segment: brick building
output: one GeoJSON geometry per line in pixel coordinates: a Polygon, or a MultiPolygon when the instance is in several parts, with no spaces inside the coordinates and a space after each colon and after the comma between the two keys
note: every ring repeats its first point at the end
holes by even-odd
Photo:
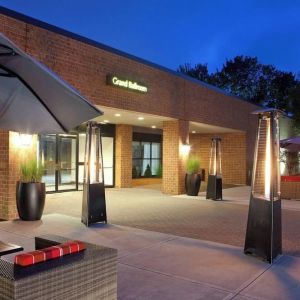
{"type": "MultiPolygon", "coordinates": [[[[198,157],[207,175],[209,160],[209,153],[211,137],[218,136],[222,137],[222,160],[223,182],[233,184],[246,184],[251,175],[252,161],[256,128],[256,117],[250,114],[258,107],[243,100],[227,94],[216,88],[173,71],[48,24],[0,7],[0,31],[26,52],[49,67],[61,77],[80,91],[83,95],[104,112],[104,116],[97,120],[103,124],[103,143],[105,175],[106,186],[132,187],[132,177],[143,176],[148,164],[154,176],[162,166],[162,191],[171,194],[184,193],[185,157],[180,151],[183,144],[189,143],[191,147],[191,155],[198,157]]],[[[19,176],[19,162],[27,152],[36,154],[46,164],[46,174],[44,179],[47,185],[47,190],[52,192],[79,189],[82,178],[84,134],[79,128],[68,135],[46,135],[37,137],[30,149],[16,149],[14,142],[16,133],[0,131],[0,219],[10,219],[16,217],[15,198],[15,184],[19,176]]]]}

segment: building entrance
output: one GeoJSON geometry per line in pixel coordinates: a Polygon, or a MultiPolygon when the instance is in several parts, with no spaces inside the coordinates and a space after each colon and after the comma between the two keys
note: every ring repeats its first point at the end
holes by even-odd
{"type": "Polygon", "coordinates": [[[77,163],[78,151],[78,142],[77,135],[41,135],[39,141],[39,159],[45,168],[45,173],[42,179],[45,183],[47,192],[53,192],[74,190],[78,190],[78,167],[77,163]]]}

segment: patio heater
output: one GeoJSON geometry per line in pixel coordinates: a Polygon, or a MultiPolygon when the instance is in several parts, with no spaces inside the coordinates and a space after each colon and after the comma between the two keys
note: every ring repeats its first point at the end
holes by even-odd
{"type": "Polygon", "coordinates": [[[104,184],[103,163],[100,126],[95,122],[88,122],[87,126],[86,135],[85,153],[84,174],[83,191],[82,214],[82,221],[87,227],[91,224],[99,222],[103,222],[107,223],[105,192],[104,184]]]}
{"type": "Polygon", "coordinates": [[[276,256],[282,253],[281,209],[280,186],[279,149],[279,127],[278,120],[281,113],[275,109],[267,109],[254,112],[258,117],[258,130],[256,140],[253,169],[250,202],[244,252],[246,254],[252,254],[261,257],[271,263],[276,256]]]}
{"type": "Polygon", "coordinates": [[[211,147],[210,158],[209,171],[207,189],[206,199],[218,200],[222,200],[222,181],[221,160],[221,138],[217,137],[213,137],[211,141],[211,147]]]}

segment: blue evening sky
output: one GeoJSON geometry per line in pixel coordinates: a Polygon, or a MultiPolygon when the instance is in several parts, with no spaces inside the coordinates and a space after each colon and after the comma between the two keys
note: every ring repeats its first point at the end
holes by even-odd
{"type": "Polygon", "coordinates": [[[244,55],[257,56],[262,63],[273,64],[280,69],[300,73],[300,0],[180,0],[92,0],[25,0],[0,0],[1,5],[108,45],[169,68],[176,69],[178,65],[186,62],[193,63],[207,63],[210,71],[221,67],[226,58],[232,58],[236,55],[244,55]]]}

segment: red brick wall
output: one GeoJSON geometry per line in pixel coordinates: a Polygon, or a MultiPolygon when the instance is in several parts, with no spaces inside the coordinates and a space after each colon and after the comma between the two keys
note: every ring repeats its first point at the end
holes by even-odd
{"type": "Polygon", "coordinates": [[[19,145],[19,137],[17,133],[13,132],[9,132],[0,131],[0,219],[14,219],[18,217],[16,206],[16,184],[20,177],[20,163],[27,160],[32,159],[36,157],[36,137],[33,136],[32,145],[28,147],[24,147],[19,145]]]}
{"type": "Polygon", "coordinates": [[[198,84],[141,63],[72,39],[29,24],[27,26],[22,22],[0,14],[0,30],[29,53],[44,63],[77,88],[89,99],[96,104],[165,116],[180,119],[206,123],[230,128],[247,130],[254,125],[248,114],[258,108],[244,101],[240,101],[233,97],[227,96],[203,85],[198,84]],[[142,94],[106,85],[106,75],[110,73],[116,73],[145,83],[148,87],[148,94],[142,94]]]}
{"type": "Polygon", "coordinates": [[[12,18],[0,13],[0,31],[6,35],[20,47],[56,72],[63,78],[75,87],[86,97],[95,104],[100,105],[169,117],[181,120],[186,120],[236,129],[246,132],[246,163],[249,172],[252,167],[253,151],[256,126],[256,117],[249,114],[258,108],[256,106],[221,93],[216,90],[171,74],[153,67],[76,40],[12,18]],[[147,94],[138,93],[106,85],[106,75],[113,73],[145,83],[149,89],[147,94]]]}
{"type": "Polygon", "coordinates": [[[115,183],[116,187],[123,188],[132,186],[132,126],[120,124],[116,126],[116,134],[115,145],[116,149],[115,156],[115,183]]]}
{"type": "Polygon", "coordinates": [[[180,152],[181,145],[189,142],[188,141],[189,135],[188,136],[189,129],[189,125],[188,121],[180,120],[175,121],[167,121],[163,123],[163,181],[162,192],[170,194],[180,194],[184,193],[185,162],[187,157],[183,156],[180,152]]]}
{"type": "Polygon", "coordinates": [[[191,134],[190,137],[191,151],[190,155],[199,158],[201,167],[205,169],[206,179],[207,180],[209,166],[210,156],[211,138],[216,136],[221,137],[222,141],[221,143],[222,163],[222,175],[224,183],[233,184],[246,184],[246,152],[245,133],[230,133],[226,134],[191,134]]]}

